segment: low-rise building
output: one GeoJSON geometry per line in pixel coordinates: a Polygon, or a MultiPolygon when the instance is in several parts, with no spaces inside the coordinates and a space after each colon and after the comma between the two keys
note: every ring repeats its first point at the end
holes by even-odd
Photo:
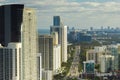
{"type": "Polygon", "coordinates": [[[90,61],[86,61],[82,62],[84,63],[84,73],[93,74],[94,72],[95,64],[94,60],[88,60],[90,61]]]}
{"type": "Polygon", "coordinates": [[[113,70],[114,70],[114,56],[108,55],[101,55],[100,58],[100,68],[101,72],[105,72],[103,73],[108,72],[109,72],[113,70]]]}

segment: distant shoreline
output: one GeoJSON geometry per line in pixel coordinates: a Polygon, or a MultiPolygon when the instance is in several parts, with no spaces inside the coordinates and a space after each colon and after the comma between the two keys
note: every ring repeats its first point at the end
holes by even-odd
{"type": "Polygon", "coordinates": [[[43,34],[41,35],[46,34],[50,34],[50,29],[38,29],[38,34],[40,35],[43,34]]]}

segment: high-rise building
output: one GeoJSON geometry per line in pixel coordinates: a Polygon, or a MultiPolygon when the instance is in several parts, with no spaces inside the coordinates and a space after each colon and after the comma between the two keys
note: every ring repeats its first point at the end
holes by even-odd
{"type": "Polygon", "coordinates": [[[58,44],[61,44],[61,30],[60,26],[50,26],[50,32],[51,34],[55,32],[59,33],[58,34],[58,44]]]}
{"type": "Polygon", "coordinates": [[[0,80],[20,80],[21,67],[20,63],[21,65],[21,43],[10,43],[9,42],[8,47],[4,47],[0,46],[0,80]]]}
{"type": "Polygon", "coordinates": [[[23,14],[23,22],[21,31],[22,33],[22,39],[21,37],[22,45],[22,65],[21,63],[22,67],[22,72],[21,76],[22,74],[22,79],[20,80],[37,80],[37,52],[38,54],[37,47],[37,35],[36,20],[36,13],[34,9],[29,8],[25,8],[23,14]]]}
{"type": "Polygon", "coordinates": [[[0,47],[0,80],[12,80],[13,76],[12,78],[13,74],[12,71],[13,69],[12,60],[12,56],[13,52],[12,54],[12,49],[9,49],[4,47],[0,47]]]}
{"type": "Polygon", "coordinates": [[[54,74],[58,74],[61,67],[61,46],[59,45],[54,45],[53,52],[53,62],[54,60],[53,64],[54,62],[53,66],[54,74]]]}
{"type": "Polygon", "coordinates": [[[61,58],[62,62],[66,62],[67,60],[67,26],[51,26],[50,30],[51,34],[53,32],[57,32],[58,34],[58,44],[62,45],[61,46],[61,58]]]}
{"type": "Polygon", "coordinates": [[[60,26],[60,21],[61,23],[60,19],[60,16],[54,16],[53,19],[53,26],[60,26]]]}
{"type": "Polygon", "coordinates": [[[37,59],[38,61],[37,60],[38,64],[38,68],[37,66],[38,70],[37,69],[38,72],[38,80],[42,80],[42,57],[41,53],[38,53],[37,59]]]}
{"type": "Polygon", "coordinates": [[[12,73],[13,75],[12,78],[13,76],[12,80],[21,80],[21,63],[22,59],[21,50],[21,43],[19,43],[13,42],[15,43],[12,42],[8,44],[8,48],[11,49],[12,49],[12,66],[13,66],[12,70],[13,68],[12,73]]]}
{"type": "MultiPolygon", "coordinates": [[[[37,80],[37,49],[37,38],[36,21],[36,17],[35,10],[26,8],[25,9],[23,4],[7,4],[9,5],[4,5],[0,6],[0,42],[3,46],[7,47],[9,42],[21,42],[22,50],[20,51],[22,51],[20,55],[19,65],[16,66],[21,68],[19,68],[19,80],[37,80]]],[[[4,64],[9,66],[11,70],[11,64],[15,63],[15,60],[13,63],[9,63],[10,61],[8,58],[9,62],[7,63],[4,64]]],[[[8,51],[4,53],[6,53],[7,57],[12,56],[10,52],[8,55],[9,49],[8,51]]],[[[7,77],[7,74],[11,75],[10,73],[6,72],[5,73],[7,77]]],[[[8,78],[11,80],[16,80],[14,79],[8,78]]],[[[7,79],[1,79],[4,80],[9,80],[7,79]]]]}
{"type": "MultiPolygon", "coordinates": [[[[54,25],[50,27],[50,33],[57,32],[58,34],[58,44],[62,45],[61,46],[61,60],[62,62],[66,62],[67,60],[67,26],[63,26],[61,22],[60,21],[60,25],[54,25]]],[[[55,22],[57,22],[57,19],[54,19],[54,23],[55,22]],[[55,20],[56,20],[56,21],[55,21],[55,20]]],[[[56,18],[55,15],[54,18],[56,18]]],[[[58,17],[57,16],[57,18],[58,18],[58,17]]],[[[59,18],[60,18],[60,17],[59,16],[59,18]]]]}
{"type": "Polygon", "coordinates": [[[62,36],[61,39],[62,37],[61,41],[61,45],[62,57],[62,62],[67,62],[67,26],[60,27],[62,28],[61,32],[62,30],[61,34],[62,32],[62,36]]]}
{"type": "Polygon", "coordinates": [[[39,35],[39,53],[41,53],[42,57],[42,70],[43,68],[42,73],[42,80],[52,80],[53,74],[58,72],[56,71],[61,68],[61,51],[60,47],[61,49],[60,45],[54,45],[54,40],[56,39],[55,36],[56,35],[39,35]]]}
{"type": "Polygon", "coordinates": [[[53,44],[54,42],[54,45],[58,45],[58,32],[52,32],[52,35],[54,40],[53,44]]]}
{"type": "Polygon", "coordinates": [[[43,70],[42,73],[42,80],[53,80],[53,71],[51,70],[43,70]]]}
{"type": "Polygon", "coordinates": [[[40,35],[39,38],[39,53],[43,54],[42,55],[42,68],[46,70],[53,70],[53,37],[49,35],[40,35]]]}
{"type": "Polygon", "coordinates": [[[21,40],[21,25],[23,21],[22,22],[23,18],[22,15],[23,17],[23,13],[24,5],[22,4],[10,4],[8,5],[4,5],[0,6],[0,42],[3,46],[7,46],[9,42],[20,42],[21,40]]]}

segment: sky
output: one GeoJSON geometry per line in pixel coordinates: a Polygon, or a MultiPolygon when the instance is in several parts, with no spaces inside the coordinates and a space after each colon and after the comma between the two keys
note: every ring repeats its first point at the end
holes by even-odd
{"type": "Polygon", "coordinates": [[[101,26],[106,27],[108,26],[113,27],[120,27],[120,0],[0,0],[0,4],[15,3],[23,3],[26,5],[24,6],[35,8],[37,11],[37,18],[38,28],[43,29],[49,29],[50,26],[53,25],[53,16],[60,16],[63,24],[69,26],[70,28],[73,27],[81,29],[85,29],[92,27],[97,28],[101,28],[101,26]]]}

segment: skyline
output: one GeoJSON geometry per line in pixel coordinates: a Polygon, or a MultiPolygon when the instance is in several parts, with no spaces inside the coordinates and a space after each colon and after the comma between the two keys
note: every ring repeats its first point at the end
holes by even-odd
{"type": "Polygon", "coordinates": [[[1,3],[0,4],[15,3],[24,3],[26,7],[27,6],[38,9],[37,10],[38,21],[38,28],[42,29],[46,28],[49,29],[52,24],[53,26],[53,16],[60,16],[63,24],[69,26],[71,29],[71,27],[80,28],[91,28],[89,27],[101,28],[101,26],[105,27],[109,26],[114,27],[120,27],[119,21],[120,13],[120,1],[118,0],[86,0],[82,1],[84,0],[59,0],[61,1],[55,0],[33,0],[35,1],[29,0],[11,0],[0,0],[1,3]]]}
{"type": "MultiPolygon", "coordinates": [[[[73,12],[64,12],[65,10],[62,12],[57,12],[56,10],[56,13],[61,13],[64,15],[61,15],[63,19],[59,16],[56,16],[49,12],[48,12],[50,15],[44,16],[40,16],[38,17],[43,17],[43,20],[46,20],[51,21],[50,26],[46,21],[42,24],[48,25],[45,27],[51,29],[49,31],[50,33],[46,35],[46,34],[41,35],[39,32],[40,30],[44,31],[41,29],[37,29],[37,21],[38,21],[39,25],[40,26],[41,26],[40,19],[42,22],[42,18],[38,18],[39,20],[37,20],[36,9],[33,6],[29,5],[24,6],[24,4],[20,4],[18,1],[19,4],[12,4],[6,1],[0,5],[0,28],[1,26],[0,33],[0,67],[0,80],[71,80],[92,79],[116,79],[114,80],[120,79],[120,72],[119,74],[120,66],[120,28],[118,29],[112,29],[111,27],[107,27],[107,29],[103,29],[101,26],[101,29],[96,29],[91,27],[90,30],[86,29],[82,30],[77,30],[73,28],[71,30],[66,26],[64,25],[66,21],[63,20],[67,19],[65,14],[69,14],[73,15],[73,12]],[[52,15],[53,15],[50,20],[46,18],[51,15],[52,15]]],[[[79,19],[76,16],[78,15],[71,16],[67,15],[67,17],[74,17],[68,20],[72,20],[71,25],[74,23],[73,18],[79,19]]],[[[74,13],[74,14],[78,14],[80,13],[77,8],[78,13],[74,13]]],[[[37,14],[41,12],[37,10],[37,14]]],[[[62,10],[61,8],[57,11],[62,10]]],[[[44,12],[44,14],[48,13],[46,12],[44,12]]],[[[105,3],[103,1],[102,4],[105,3]]],[[[51,7],[50,12],[52,9],[51,7]]],[[[117,11],[119,11],[118,8],[117,11]]]]}

